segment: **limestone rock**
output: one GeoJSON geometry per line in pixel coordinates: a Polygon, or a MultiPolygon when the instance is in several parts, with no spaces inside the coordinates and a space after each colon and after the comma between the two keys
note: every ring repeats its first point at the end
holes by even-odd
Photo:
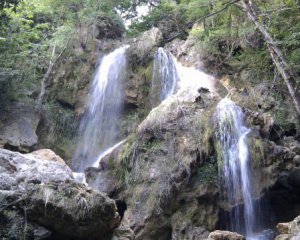
{"type": "Polygon", "coordinates": [[[278,223],[276,227],[281,234],[288,234],[289,232],[289,223],[278,223]]]}
{"type": "Polygon", "coordinates": [[[127,53],[129,64],[134,67],[135,66],[136,68],[139,64],[143,65],[148,62],[149,62],[149,58],[151,58],[153,54],[150,54],[153,49],[158,46],[163,39],[162,34],[159,29],[154,27],[150,30],[145,32],[139,37],[135,39],[134,39],[132,43],[130,43],[131,47],[128,49],[127,53]]]}
{"type": "Polygon", "coordinates": [[[65,164],[64,160],[60,157],[61,156],[56,155],[56,153],[49,149],[42,149],[35,151],[25,155],[27,156],[30,157],[35,157],[41,159],[57,162],[63,164],[65,164]]]}
{"type": "MultiPolygon", "coordinates": [[[[116,157],[111,159],[108,173],[116,178],[118,185],[115,192],[111,193],[118,199],[124,199],[127,205],[127,209],[123,220],[134,230],[136,240],[150,240],[155,239],[160,240],[171,239],[173,235],[177,240],[190,239],[203,239],[207,237],[209,232],[215,229],[218,220],[217,193],[217,188],[215,184],[204,183],[205,180],[200,180],[199,173],[205,161],[206,152],[211,150],[206,147],[211,134],[211,116],[207,110],[213,107],[217,100],[209,91],[197,92],[197,96],[185,93],[179,96],[172,97],[151,111],[147,118],[141,123],[134,134],[130,136],[116,157]],[[195,101],[200,96],[203,101],[195,101]],[[200,137],[207,136],[206,140],[200,137]]],[[[217,175],[217,170],[213,168],[212,176],[217,175]]]]}
{"type": "Polygon", "coordinates": [[[279,223],[277,226],[278,231],[282,234],[278,236],[277,236],[275,240],[296,240],[300,239],[300,216],[298,216],[292,221],[288,223],[279,223]]]}
{"type": "Polygon", "coordinates": [[[53,237],[61,239],[96,239],[105,240],[110,238],[114,230],[119,224],[119,216],[115,202],[102,193],[89,190],[75,183],[73,178],[71,169],[60,160],[54,161],[40,158],[42,154],[36,155],[24,155],[3,149],[0,149],[0,209],[2,208],[6,210],[0,213],[0,237],[10,237],[9,234],[16,226],[20,228],[20,232],[25,231],[23,222],[26,220],[30,229],[28,239],[42,239],[48,237],[51,231],[53,237]]]}
{"type": "Polygon", "coordinates": [[[290,240],[291,239],[289,234],[282,234],[278,236],[274,239],[277,240],[290,240]]]}
{"type": "Polygon", "coordinates": [[[247,239],[243,236],[239,234],[234,232],[224,231],[217,230],[215,231],[210,233],[207,240],[245,240],[247,239]]]}
{"type": "Polygon", "coordinates": [[[72,181],[73,178],[71,169],[67,166],[58,162],[48,161],[38,158],[34,158],[23,155],[19,153],[12,152],[4,149],[0,149],[0,190],[19,190],[26,189],[27,183],[47,184],[51,182],[59,182],[72,181]]]}

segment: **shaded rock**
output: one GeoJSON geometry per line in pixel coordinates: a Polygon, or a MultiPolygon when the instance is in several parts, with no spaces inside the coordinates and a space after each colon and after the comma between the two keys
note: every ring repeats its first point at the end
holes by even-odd
{"type": "Polygon", "coordinates": [[[300,155],[296,155],[293,160],[293,162],[294,162],[296,166],[300,166],[300,155]]]}
{"type": "Polygon", "coordinates": [[[293,169],[290,174],[288,178],[288,183],[294,187],[300,187],[300,169],[293,169]]]}
{"type": "Polygon", "coordinates": [[[32,222],[29,222],[22,214],[15,210],[6,208],[0,212],[0,235],[1,239],[23,239],[30,240],[32,239],[37,240],[44,239],[48,239],[50,238],[52,233],[44,227],[32,222]]]}
{"type": "Polygon", "coordinates": [[[207,239],[208,240],[245,240],[247,239],[243,236],[239,234],[234,232],[224,231],[217,230],[215,231],[210,233],[207,239]]]}
{"type": "Polygon", "coordinates": [[[32,105],[27,105],[23,103],[21,103],[10,106],[10,111],[0,116],[0,145],[8,149],[21,151],[22,152],[27,152],[37,143],[38,139],[36,132],[37,127],[40,119],[38,114],[32,105]]]}

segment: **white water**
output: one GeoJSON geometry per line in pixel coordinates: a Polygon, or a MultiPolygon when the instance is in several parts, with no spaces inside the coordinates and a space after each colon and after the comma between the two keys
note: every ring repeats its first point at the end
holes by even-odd
{"type": "Polygon", "coordinates": [[[244,208],[241,213],[238,207],[233,211],[235,211],[231,217],[231,230],[236,231],[240,233],[244,233],[248,239],[255,239],[253,233],[253,229],[255,222],[253,203],[251,195],[251,173],[249,163],[249,152],[247,142],[247,136],[250,131],[244,124],[244,115],[241,108],[229,99],[225,98],[219,102],[215,115],[218,127],[217,136],[221,148],[222,162],[220,169],[221,175],[221,184],[224,188],[225,197],[230,205],[235,206],[244,203],[244,208]],[[243,218],[240,217],[243,213],[243,218]]]}
{"type": "Polygon", "coordinates": [[[106,156],[110,154],[116,149],[123,144],[126,140],[127,139],[123,140],[111,147],[106,150],[100,154],[97,160],[93,165],[93,167],[97,167],[98,169],[101,160],[106,156]]]}
{"type": "Polygon", "coordinates": [[[195,96],[199,95],[198,89],[203,88],[208,89],[211,93],[215,92],[215,88],[214,87],[215,83],[215,79],[211,76],[202,71],[197,69],[193,67],[188,67],[184,66],[174,58],[173,59],[179,78],[178,87],[179,88],[178,92],[188,92],[191,96],[195,96]]]}
{"type": "Polygon", "coordinates": [[[215,93],[215,79],[211,76],[196,68],[183,66],[171,53],[166,51],[162,48],[158,48],[155,54],[154,58],[154,62],[152,84],[151,88],[152,100],[152,106],[156,106],[159,103],[168,99],[172,101],[169,97],[174,96],[179,100],[188,101],[193,101],[199,94],[198,90],[202,88],[208,89],[210,92],[215,93]],[[159,97],[156,95],[159,94],[159,97]]]}
{"type": "Polygon", "coordinates": [[[75,182],[83,184],[87,186],[88,185],[86,181],[85,173],[81,172],[74,172],[72,173],[74,178],[75,182]]]}
{"type": "Polygon", "coordinates": [[[177,71],[173,57],[171,53],[167,52],[162,48],[157,48],[159,49],[155,52],[154,59],[153,73],[151,90],[152,90],[153,101],[152,105],[156,105],[160,102],[172,95],[177,91],[179,77],[177,71]],[[159,97],[156,95],[159,94],[159,97]],[[159,98],[159,102],[157,101],[159,98]]]}
{"type": "Polygon", "coordinates": [[[103,57],[101,63],[95,72],[89,94],[90,95],[89,104],[80,125],[79,136],[81,136],[73,160],[73,168],[78,172],[82,172],[89,166],[93,166],[98,160],[100,155],[117,142],[118,128],[119,121],[122,113],[124,101],[124,79],[126,72],[126,58],[124,53],[129,46],[123,46],[103,57]]]}
{"type": "MultiPolygon", "coordinates": [[[[123,144],[126,140],[126,139],[122,141],[109,148],[99,155],[99,156],[96,162],[91,166],[94,167],[99,168],[100,162],[104,157],[110,154],[116,149],[123,144]]],[[[88,186],[88,182],[87,184],[85,174],[84,172],[72,172],[75,182],[83,184],[87,186],[88,186]]]]}

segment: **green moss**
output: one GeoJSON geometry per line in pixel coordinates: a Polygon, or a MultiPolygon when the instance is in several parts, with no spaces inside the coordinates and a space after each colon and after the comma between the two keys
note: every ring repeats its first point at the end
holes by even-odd
{"type": "Polygon", "coordinates": [[[200,180],[200,182],[207,184],[216,184],[218,180],[218,166],[216,156],[212,156],[209,160],[197,169],[197,174],[200,180]]]}
{"type": "Polygon", "coordinates": [[[151,84],[153,72],[153,61],[151,61],[146,67],[142,66],[138,67],[137,70],[137,75],[144,79],[144,83],[145,82],[141,87],[142,95],[144,96],[148,96],[151,88],[151,84]]]}
{"type": "Polygon", "coordinates": [[[195,134],[195,139],[197,139],[197,144],[199,148],[201,153],[207,156],[209,156],[213,150],[213,147],[212,142],[214,130],[213,121],[213,111],[204,111],[200,114],[202,115],[197,115],[195,120],[192,122],[194,130],[196,130],[192,132],[195,134]]]}
{"type": "Polygon", "coordinates": [[[111,175],[116,176],[119,184],[119,186],[126,185],[127,185],[132,181],[131,177],[131,173],[133,169],[134,160],[134,156],[136,147],[136,143],[135,136],[133,133],[132,135],[128,137],[126,142],[122,147],[121,151],[118,155],[117,159],[113,159],[115,160],[109,162],[110,166],[111,170],[112,168],[111,175]]]}
{"type": "Polygon", "coordinates": [[[163,143],[161,140],[157,139],[152,139],[154,140],[148,141],[144,143],[139,147],[144,148],[148,150],[153,150],[161,148],[161,147],[163,143]]]}

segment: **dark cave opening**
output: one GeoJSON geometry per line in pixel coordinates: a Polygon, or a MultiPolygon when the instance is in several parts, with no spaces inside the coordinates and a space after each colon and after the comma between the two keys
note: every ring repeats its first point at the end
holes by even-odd
{"type": "Polygon", "coordinates": [[[120,216],[120,220],[121,222],[123,218],[126,210],[127,210],[127,205],[125,201],[123,200],[118,199],[116,200],[115,200],[118,212],[120,216]]]}

